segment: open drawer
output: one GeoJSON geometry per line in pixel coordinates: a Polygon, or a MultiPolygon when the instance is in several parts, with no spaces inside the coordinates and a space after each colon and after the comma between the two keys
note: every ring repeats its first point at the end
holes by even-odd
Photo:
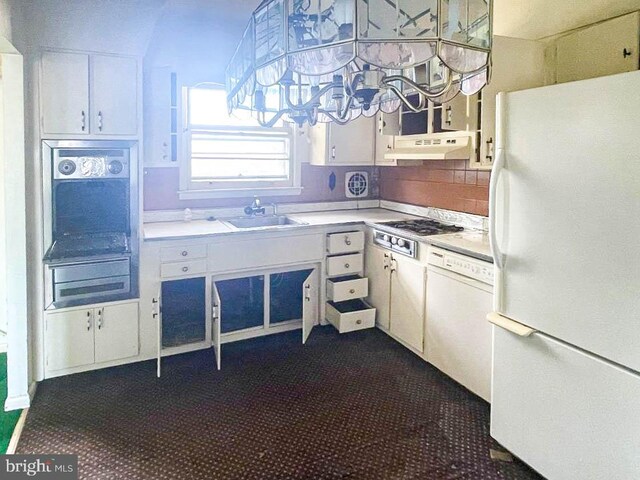
{"type": "Polygon", "coordinates": [[[354,299],[363,298],[368,296],[368,279],[360,277],[359,275],[350,275],[348,276],[338,277],[327,280],[327,299],[336,302],[341,302],[354,299]]]}
{"type": "Polygon", "coordinates": [[[376,310],[361,299],[356,299],[343,302],[327,302],[326,307],[326,318],[340,333],[344,333],[363,329],[375,327],[375,314],[376,310]]]}

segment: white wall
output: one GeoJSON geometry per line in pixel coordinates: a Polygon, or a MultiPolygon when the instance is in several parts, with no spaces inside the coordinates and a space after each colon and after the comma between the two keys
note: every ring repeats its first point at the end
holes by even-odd
{"type": "Polygon", "coordinates": [[[153,33],[145,59],[145,69],[170,66],[177,71],[182,83],[189,84],[204,82],[224,83],[226,67],[236,49],[249,17],[240,20],[230,21],[222,16],[177,9],[179,10],[168,10],[159,20],[153,33]]]}

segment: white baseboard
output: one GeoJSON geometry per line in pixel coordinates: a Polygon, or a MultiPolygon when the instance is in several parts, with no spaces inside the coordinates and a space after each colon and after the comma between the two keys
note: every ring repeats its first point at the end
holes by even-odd
{"type": "Polygon", "coordinates": [[[6,454],[10,455],[15,454],[19,440],[25,425],[27,416],[29,409],[27,408],[22,411],[22,412],[15,427],[10,440],[9,444],[7,448],[6,454]]]}
{"type": "Polygon", "coordinates": [[[29,394],[26,394],[13,397],[9,397],[6,399],[4,407],[5,411],[11,411],[15,410],[28,408],[30,405],[30,398],[29,394]]]}

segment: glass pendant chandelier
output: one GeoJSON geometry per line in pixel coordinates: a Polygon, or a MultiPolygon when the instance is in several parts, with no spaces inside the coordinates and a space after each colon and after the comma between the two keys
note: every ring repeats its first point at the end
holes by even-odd
{"type": "Polygon", "coordinates": [[[390,113],[403,106],[414,112],[425,110],[429,102],[444,103],[459,94],[474,95],[488,83],[492,37],[492,0],[264,0],[254,12],[226,73],[229,112],[238,109],[252,109],[261,125],[271,127],[282,119],[299,124],[325,122],[344,124],[362,115],[370,117],[381,111],[390,113]]]}

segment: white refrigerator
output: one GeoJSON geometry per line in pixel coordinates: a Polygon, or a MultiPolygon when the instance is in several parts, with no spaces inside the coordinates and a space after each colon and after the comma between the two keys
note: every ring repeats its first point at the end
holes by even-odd
{"type": "Polygon", "coordinates": [[[491,423],[491,435],[502,445],[550,480],[640,479],[640,71],[612,76],[499,95],[497,149],[490,187],[490,234],[496,269],[493,313],[488,316],[494,324],[491,423]]]}

